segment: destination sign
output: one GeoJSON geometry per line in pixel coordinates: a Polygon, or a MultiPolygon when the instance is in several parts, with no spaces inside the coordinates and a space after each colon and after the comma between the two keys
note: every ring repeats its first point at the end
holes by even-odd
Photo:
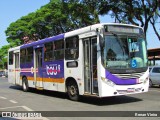
{"type": "Polygon", "coordinates": [[[128,33],[133,33],[138,34],[143,33],[142,30],[142,29],[134,27],[128,26],[112,25],[106,25],[105,28],[105,32],[115,32],[128,33]]]}

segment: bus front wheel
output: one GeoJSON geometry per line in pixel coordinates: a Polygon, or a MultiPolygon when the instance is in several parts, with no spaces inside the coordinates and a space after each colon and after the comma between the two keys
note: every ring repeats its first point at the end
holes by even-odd
{"type": "Polygon", "coordinates": [[[149,80],[149,87],[150,89],[153,85],[151,80],[149,80]]]}
{"type": "Polygon", "coordinates": [[[25,76],[22,80],[22,83],[23,91],[26,92],[29,90],[28,83],[28,81],[26,77],[25,76]]]}
{"type": "Polygon", "coordinates": [[[77,82],[71,81],[67,84],[67,91],[69,98],[70,99],[74,101],[78,101],[79,97],[79,93],[77,84],[75,83],[77,82]]]}

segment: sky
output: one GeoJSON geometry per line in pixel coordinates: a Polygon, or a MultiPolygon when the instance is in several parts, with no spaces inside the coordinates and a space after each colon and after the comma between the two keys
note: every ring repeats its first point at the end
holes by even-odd
{"type": "MultiPolygon", "coordinates": [[[[9,25],[13,22],[14,22],[19,19],[23,16],[25,16],[30,13],[33,12],[34,12],[42,6],[48,3],[49,3],[50,0],[1,0],[0,3],[0,49],[3,46],[8,44],[6,40],[5,31],[9,25]]],[[[160,46],[160,42],[156,36],[153,29],[151,25],[149,25],[149,28],[147,34],[147,38],[148,46],[147,44],[148,49],[155,48],[159,48],[160,46]]],[[[114,19],[110,18],[110,16],[108,15],[104,16],[100,16],[100,19],[101,23],[112,22],[114,22],[114,19]]],[[[158,32],[160,32],[160,25],[159,27],[157,23],[158,32]]],[[[160,22],[160,20],[157,21],[160,22]]]]}

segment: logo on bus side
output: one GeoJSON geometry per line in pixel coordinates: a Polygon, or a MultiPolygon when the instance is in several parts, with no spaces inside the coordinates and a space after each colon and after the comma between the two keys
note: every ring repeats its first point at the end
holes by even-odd
{"type": "Polygon", "coordinates": [[[50,65],[46,65],[46,69],[47,75],[58,75],[56,74],[60,73],[60,65],[54,64],[50,65]]]}

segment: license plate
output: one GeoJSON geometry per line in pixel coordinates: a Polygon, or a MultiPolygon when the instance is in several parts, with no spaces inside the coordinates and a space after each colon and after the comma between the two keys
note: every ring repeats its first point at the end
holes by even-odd
{"type": "Polygon", "coordinates": [[[128,87],[127,92],[135,92],[135,88],[129,88],[128,87]]]}

